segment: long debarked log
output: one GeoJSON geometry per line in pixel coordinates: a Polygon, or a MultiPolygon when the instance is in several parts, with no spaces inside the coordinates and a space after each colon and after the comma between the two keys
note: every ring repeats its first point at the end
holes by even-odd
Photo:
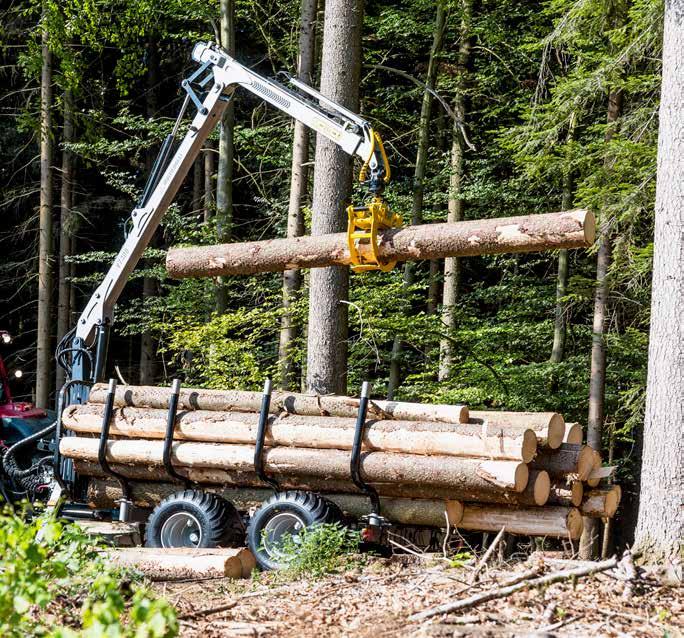
{"type": "Polygon", "coordinates": [[[594,452],[592,448],[584,445],[563,443],[559,449],[553,450],[541,449],[530,465],[530,469],[546,470],[552,478],[565,479],[570,475],[579,480],[586,480],[592,471],[594,464],[594,452]]]}
{"type": "MultiPolygon", "coordinates": [[[[278,391],[271,394],[270,414],[288,413],[307,416],[331,416],[356,418],[359,407],[359,398],[332,395],[324,396],[278,391]]],[[[426,404],[394,401],[371,400],[368,405],[368,418],[451,423],[467,423],[469,417],[467,405],[426,404]]],[[[262,393],[252,391],[182,388],[180,392],[178,410],[193,410],[259,412],[261,407],[262,393]]],[[[168,407],[171,394],[170,388],[150,386],[124,386],[116,387],[115,406],[164,409],[168,407]]],[[[90,392],[89,403],[104,404],[107,392],[107,384],[95,384],[90,392]]]]}
{"type": "MultiPolygon", "coordinates": [[[[485,427],[478,425],[386,420],[367,422],[363,443],[366,450],[418,454],[474,457],[529,462],[537,451],[537,440],[533,430],[507,432],[498,427],[485,427]]],[[[356,420],[338,417],[304,416],[289,415],[269,417],[266,439],[267,446],[284,446],[323,449],[352,450],[356,420]]],[[[173,439],[213,443],[254,444],[258,425],[258,414],[250,413],[195,410],[178,413],[173,439]]],[[[114,409],[109,435],[120,437],[161,439],[165,437],[167,410],[122,407],[114,409]]],[[[102,406],[97,404],[68,406],[63,413],[63,427],[75,432],[100,434],[102,420],[102,406]]]]}
{"type": "MultiPolygon", "coordinates": [[[[472,491],[431,485],[383,482],[370,482],[380,495],[394,498],[451,500],[468,498],[487,503],[507,505],[532,506],[542,505],[548,497],[548,474],[541,472],[532,472],[527,486],[523,492],[504,491],[493,488],[488,493],[480,490],[476,493],[472,491]]],[[[213,490],[220,486],[239,486],[247,489],[267,487],[253,472],[231,472],[223,470],[179,467],[177,471],[205,489],[213,490]]],[[[325,493],[342,493],[359,494],[360,492],[350,479],[335,479],[302,475],[277,478],[281,489],[297,489],[325,493]]],[[[163,468],[157,467],[112,464],[112,469],[131,480],[157,486],[166,485],[170,479],[163,468]]],[[[86,461],[74,461],[74,467],[79,475],[91,477],[107,477],[98,464],[86,461]]],[[[168,484],[170,491],[158,493],[159,500],[182,487],[177,483],[168,484]]],[[[151,499],[156,492],[151,492],[149,496],[151,499]]]]}
{"type": "MultiPolygon", "coordinates": [[[[391,498],[381,497],[381,513],[392,522],[407,525],[446,527],[448,522],[451,526],[456,526],[460,523],[463,513],[463,505],[456,500],[391,498]]],[[[207,491],[218,494],[233,504],[238,510],[247,511],[261,504],[273,494],[272,489],[256,488],[237,488],[208,486],[207,491]]],[[[152,508],[164,498],[182,489],[182,486],[166,483],[132,483],[132,498],[137,507],[152,508]]],[[[89,505],[98,508],[112,508],[117,506],[122,494],[118,484],[109,480],[92,480],[88,488],[87,499],[89,505]]],[[[336,504],[349,516],[360,517],[370,513],[370,505],[368,497],[356,494],[333,493],[324,496],[336,504]]]]}
{"type": "MultiPolygon", "coordinates": [[[[593,213],[583,210],[514,217],[410,226],[399,229],[380,231],[378,239],[378,256],[383,261],[413,261],[451,257],[588,247],[593,243],[595,236],[595,223],[593,213]]],[[[240,275],[282,271],[293,268],[310,268],[350,264],[346,232],[326,235],[172,249],[167,253],[166,265],[169,275],[176,278],[240,275]]],[[[363,254],[370,249],[362,245],[359,250],[363,254]]]]}
{"type": "MultiPolygon", "coordinates": [[[[367,452],[361,458],[361,472],[366,481],[375,482],[441,486],[454,490],[454,497],[461,493],[476,494],[506,490],[522,492],[527,485],[529,473],[526,464],[513,461],[488,461],[445,456],[425,456],[376,452],[367,452]]],[[[264,450],[264,469],[274,477],[304,475],[329,479],[350,480],[350,455],[345,451],[279,447],[264,450]]],[[[180,442],[173,445],[172,461],[175,467],[205,468],[238,472],[254,472],[254,446],[180,442]]],[[[108,442],[107,458],[110,462],[131,465],[162,466],[163,441],[119,439],[108,442]]],[[[96,462],[98,457],[98,439],[75,437],[64,437],[60,444],[60,452],[67,458],[96,462]]]]}
{"type": "Polygon", "coordinates": [[[500,426],[510,432],[517,430],[521,431],[533,428],[535,432],[540,446],[556,449],[562,444],[565,431],[565,422],[560,414],[552,413],[514,412],[496,411],[470,411],[471,420],[479,420],[491,426],[500,426]]]}
{"type": "Polygon", "coordinates": [[[562,507],[556,506],[536,508],[519,508],[465,503],[463,517],[458,528],[481,531],[497,531],[505,526],[507,532],[512,534],[534,536],[547,536],[576,539],[580,537],[583,527],[582,515],[578,509],[570,507],[562,507]]]}

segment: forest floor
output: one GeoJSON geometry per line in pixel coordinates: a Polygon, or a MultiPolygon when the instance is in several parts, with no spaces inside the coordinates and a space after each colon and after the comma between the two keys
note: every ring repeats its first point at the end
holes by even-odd
{"type": "MultiPolygon", "coordinates": [[[[316,579],[301,579],[286,583],[278,574],[263,574],[251,580],[235,581],[225,580],[158,584],[154,587],[177,607],[182,638],[209,638],[229,636],[326,637],[346,637],[529,636],[616,636],[684,638],[684,587],[666,585],[657,577],[640,575],[629,597],[622,596],[627,584],[614,571],[549,585],[543,589],[525,589],[505,598],[485,602],[469,609],[420,621],[409,619],[412,614],[498,587],[506,581],[531,570],[531,561],[521,561],[484,569],[476,585],[469,584],[472,567],[453,567],[443,559],[398,555],[389,559],[375,558],[361,561],[346,571],[316,579]]],[[[541,574],[563,569],[557,565],[546,565],[541,574]]]]}

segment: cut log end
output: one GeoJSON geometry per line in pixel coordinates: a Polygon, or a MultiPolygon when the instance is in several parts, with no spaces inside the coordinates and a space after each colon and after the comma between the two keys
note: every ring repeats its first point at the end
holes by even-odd
{"type": "Polygon", "coordinates": [[[532,461],[537,451],[537,446],[538,444],[536,435],[533,429],[527,429],[523,434],[522,450],[521,454],[523,463],[528,463],[532,461]]]}
{"type": "Polygon", "coordinates": [[[577,464],[577,472],[579,480],[584,481],[588,479],[595,466],[596,458],[594,449],[588,446],[584,446],[579,453],[577,464]]]}
{"type": "Polygon", "coordinates": [[[575,444],[582,444],[583,438],[583,429],[580,423],[566,423],[566,429],[564,439],[564,443],[575,444]]]}
{"type": "Polygon", "coordinates": [[[535,473],[533,488],[534,492],[534,500],[536,505],[541,506],[545,505],[549,499],[551,482],[549,475],[546,471],[540,471],[535,473]]]}
{"type": "Polygon", "coordinates": [[[575,540],[579,539],[582,533],[584,524],[582,514],[578,508],[570,508],[567,515],[566,522],[568,533],[571,539],[575,540]]]}
{"type": "Polygon", "coordinates": [[[576,507],[580,506],[583,499],[584,493],[584,487],[582,481],[576,480],[572,482],[570,488],[571,496],[570,500],[572,504],[576,507]]]}
{"type": "Polygon", "coordinates": [[[522,492],[526,488],[529,478],[529,469],[526,463],[519,463],[515,470],[515,486],[514,491],[518,492],[522,492]]]}
{"type": "Polygon", "coordinates": [[[581,506],[581,513],[585,516],[592,518],[611,518],[616,514],[621,498],[621,488],[618,486],[613,486],[609,488],[593,490],[585,493],[581,506]]]}
{"type": "Polygon", "coordinates": [[[547,442],[547,446],[552,449],[556,449],[560,447],[563,442],[565,431],[565,423],[563,417],[559,414],[554,413],[549,421],[547,442]]]}

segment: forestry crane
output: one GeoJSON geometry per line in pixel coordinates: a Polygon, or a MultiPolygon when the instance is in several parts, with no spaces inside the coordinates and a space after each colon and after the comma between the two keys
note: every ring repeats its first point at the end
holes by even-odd
{"type": "Polygon", "coordinates": [[[354,270],[390,270],[394,264],[378,260],[376,239],[378,230],[401,226],[401,217],[391,213],[382,195],[390,176],[390,169],[381,138],[368,121],[329,99],[299,80],[286,74],[288,86],[263,77],[237,61],[214,43],[197,43],[191,57],[200,66],[180,84],[186,95],[174,128],[164,141],[137,206],[132,212],[130,230],[111,267],[83,310],[75,327],[62,338],[56,353],[57,362],[67,372],[67,381],[59,392],[56,423],[31,433],[4,454],[2,482],[8,482],[15,491],[23,490],[33,499],[32,486],[50,480],[48,469],[49,458],[38,453],[49,445],[54,449],[54,479],[69,493],[76,479],[71,464],[59,459],[58,445],[61,434],[60,416],[65,404],[86,402],[90,385],[102,379],[106,359],[109,331],[114,319],[114,307],[126,283],[210,134],[220,121],[223,113],[237,88],[242,87],[335,143],[349,155],[361,157],[363,164],[358,178],[372,196],[365,205],[348,207],[348,243],[354,270]],[[181,140],[179,133],[186,110],[192,104],[197,111],[181,140]],[[32,460],[29,469],[18,470],[17,455],[32,460]],[[360,243],[370,244],[371,251],[361,255],[358,249],[360,243]]]}

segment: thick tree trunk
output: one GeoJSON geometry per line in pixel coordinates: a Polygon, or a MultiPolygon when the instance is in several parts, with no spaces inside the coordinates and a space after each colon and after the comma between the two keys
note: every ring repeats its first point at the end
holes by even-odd
{"type": "MultiPolygon", "coordinates": [[[[461,192],[464,171],[465,143],[462,132],[466,117],[466,107],[465,94],[468,64],[470,60],[471,42],[472,0],[461,0],[462,14],[458,60],[456,95],[454,102],[454,112],[460,122],[452,122],[451,170],[449,184],[449,193],[447,222],[458,222],[462,220],[464,204],[461,192]]],[[[458,257],[446,257],[444,264],[444,277],[442,319],[445,332],[454,331],[456,315],[455,311],[460,292],[460,263],[458,257]]],[[[438,375],[439,381],[448,378],[453,363],[454,353],[453,340],[444,338],[440,343],[440,359],[438,375]]]]}
{"type": "MultiPolygon", "coordinates": [[[[602,433],[604,420],[606,361],[606,320],[608,309],[609,287],[608,276],[612,251],[612,232],[604,213],[599,233],[596,274],[596,285],[593,322],[589,396],[589,409],[587,425],[587,444],[599,451],[602,446],[602,433]]],[[[580,556],[584,559],[596,558],[598,554],[598,521],[587,520],[584,527],[584,535],[580,544],[580,556]]],[[[623,94],[619,90],[609,92],[608,101],[606,143],[611,140],[622,111],[623,94]]],[[[607,155],[605,163],[608,170],[610,167],[611,159],[607,155]]]]}
{"type": "MultiPolygon", "coordinates": [[[[379,232],[378,253],[383,260],[398,261],[433,259],[449,256],[472,256],[486,254],[529,252],[562,248],[582,248],[592,245],[594,238],[594,218],[590,211],[577,210],[568,212],[413,226],[379,232]]],[[[350,263],[345,232],[291,239],[280,239],[213,246],[200,246],[171,249],[167,255],[166,265],[168,273],[174,278],[246,274],[282,271],[291,267],[320,268],[333,264],[346,265],[350,263]]],[[[311,297],[316,300],[313,307],[321,306],[320,297],[311,297]]],[[[309,341],[314,327],[309,324],[309,341]]],[[[322,391],[311,389],[322,394],[335,392],[322,391]]]]}
{"type": "MultiPolygon", "coordinates": [[[[347,304],[349,274],[347,269],[327,263],[327,268],[310,273],[307,360],[307,389],[322,394],[346,394],[347,348],[347,304]]],[[[363,19],[363,0],[327,0],[325,10],[321,68],[321,94],[356,113],[358,109],[361,56],[361,35],[363,19]]],[[[351,196],[352,161],[334,142],[317,135],[312,210],[312,236],[324,236],[343,230],[346,224],[345,207],[351,196]]],[[[302,264],[290,263],[280,270],[289,269],[302,264]]]]}
{"type": "MultiPolygon", "coordinates": [[[[441,0],[437,0],[436,5],[435,22],[426,78],[426,89],[423,94],[419,123],[416,158],[414,173],[411,224],[415,225],[422,224],[424,195],[424,180],[426,171],[429,146],[431,114],[431,110],[438,67],[438,57],[442,51],[444,31],[446,24],[446,8],[441,0]]],[[[399,336],[395,335],[390,360],[390,369],[387,396],[392,399],[400,382],[402,341],[399,336]]],[[[407,286],[413,283],[413,266],[411,262],[407,262],[404,267],[404,282],[407,286]]]]}
{"type": "Polygon", "coordinates": [[[214,215],[216,210],[215,203],[214,184],[215,162],[215,152],[213,144],[210,140],[206,140],[204,152],[204,160],[203,164],[204,168],[204,195],[203,199],[204,213],[204,220],[205,224],[210,222],[214,215]]]}
{"type": "MultiPolygon", "coordinates": [[[[381,420],[368,422],[365,430],[364,447],[368,450],[417,454],[436,454],[529,462],[536,452],[536,440],[532,431],[507,433],[502,429],[486,429],[474,424],[443,424],[426,422],[381,420]]],[[[351,450],[355,431],[355,419],[324,416],[298,416],[287,414],[281,417],[271,416],[267,424],[266,444],[270,446],[290,446],[310,448],[351,450]]],[[[174,439],[215,443],[254,444],[259,417],[256,413],[197,411],[179,413],[174,434],[174,439]]],[[[112,418],[110,434],[117,437],[164,439],[168,411],[143,408],[115,408],[112,418]]],[[[64,412],[63,423],[67,429],[80,433],[100,433],[102,420],[102,405],[69,406],[64,412]]]]}
{"type": "MultiPolygon", "coordinates": [[[[232,235],[233,215],[233,190],[232,186],[234,150],[233,145],[234,121],[234,101],[231,99],[221,118],[218,154],[218,168],[216,198],[216,235],[218,243],[224,243],[230,241],[232,235]]],[[[235,56],[235,35],[234,0],[220,0],[220,27],[221,45],[231,56],[235,56]]],[[[223,280],[219,277],[215,286],[216,302],[216,309],[219,314],[225,312],[228,304],[227,289],[223,280]]]]}
{"type": "Polygon", "coordinates": [[[646,411],[644,427],[640,501],[635,544],[651,560],[680,556],[684,531],[684,508],[681,503],[684,492],[684,403],[682,391],[684,387],[684,257],[684,208],[681,203],[684,199],[684,113],[681,99],[684,92],[684,13],[681,1],[667,0],[665,4],[665,21],[656,197],[653,271],[646,411]]]}
{"type": "MultiPolygon", "coordinates": [[[[299,331],[292,309],[302,285],[302,273],[297,269],[284,270],[282,291],[283,305],[278,355],[280,372],[280,385],[283,390],[294,390],[297,386],[297,373],[293,350],[299,331]]],[[[309,166],[308,168],[310,135],[307,127],[297,120],[294,128],[287,233],[288,238],[297,237],[304,235],[304,219],[303,210],[308,188],[309,166]]],[[[301,0],[299,44],[299,54],[297,68],[297,77],[308,84],[312,85],[315,56],[316,26],[318,0],[301,0]]]]}
{"type": "MultiPolygon", "coordinates": [[[[71,239],[72,235],[72,228],[73,182],[74,178],[73,169],[73,155],[68,145],[73,142],[73,95],[71,89],[67,88],[64,92],[63,99],[63,130],[62,141],[63,142],[61,176],[60,211],[59,255],[58,294],[57,317],[57,340],[61,339],[70,328],[71,298],[71,285],[69,279],[71,275],[71,264],[66,260],[72,253],[71,239]]],[[[56,388],[58,392],[65,380],[65,371],[58,365],[56,369],[56,388]]]]}
{"type": "Polygon", "coordinates": [[[40,193],[39,218],[38,292],[36,370],[36,406],[42,408],[48,407],[50,394],[52,350],[51,342],[52,326],[52,299],[51,295],[52,283],[52,212],[53,200],[52,167],[53,146],[52,137],[52,71],[53,57],[48,45],[47,25],[42,25],[42,60],[40,110],[40,193]]]}
{"type": "MultiPolygon", "coordinates": [[[[363,455],[361,463],[362,474],[370,483],[396,483],[418,485],[430,485],[452,489],[455,498],[477,501],[482,494],[506,491],[522,492],[527,485],[529,474],[526,464],[510,461],[486,461],[445,456],[425,456],[377,452],[370,452],[363,455]]],[[[264,452],[264,468],[275,477],[307,476],[334,479],[349,480],[349,452],[337,450],[320,450],[284,447],[273,447],[264,452]]],[[[248,474],[254,470],[254,446],[179,442],[174,444],[172,458],[175,467],[198,468],[248,474]]],[[[107,457],[112,463],[162,467],[163,441],[121,439],[109,441],[107,457]]],[[[67,458],[96,462],[98,457],[98,438],[64,437],[60,444],[60,451],[67,458]]]]}
{"type": "MultiPolygon", "coordinates": [[[[274,391],[271,396],[270,414],[291,414],[356,418],[360,403],[358,398],[339,396],[326,396],[274,391]]],[[[367,415],[368,419],[392,419],[414,421],[429,421],[443,423],[467,423],[470,417],[467,406],[439,404],[426,404],[377,400],[370,399],[367,415]]],[[[231,390],[221,390],[182,388],[179,397],[178,410],[207,410],[260,412],[263,395],[259,392],[231,390]]],[[[113,405],[159,409],[168,408],[171,393],[170,388],[147,386],[117,386],[113,405]]],[[[94,384],[89,395],[89,403],[104,404],[107,394],[107,384],[94,384]]],[[[504,428],[508,424],[502,421],[504,428]]]]}
{"type": "Polygon", "coordinates": [[[204,175],[203,177],[204,161],[203,156],[201,153],[193,164],[193,181],[192,212],[198,215],[202,213],[203,209],[203,197],[204,175]]]}

